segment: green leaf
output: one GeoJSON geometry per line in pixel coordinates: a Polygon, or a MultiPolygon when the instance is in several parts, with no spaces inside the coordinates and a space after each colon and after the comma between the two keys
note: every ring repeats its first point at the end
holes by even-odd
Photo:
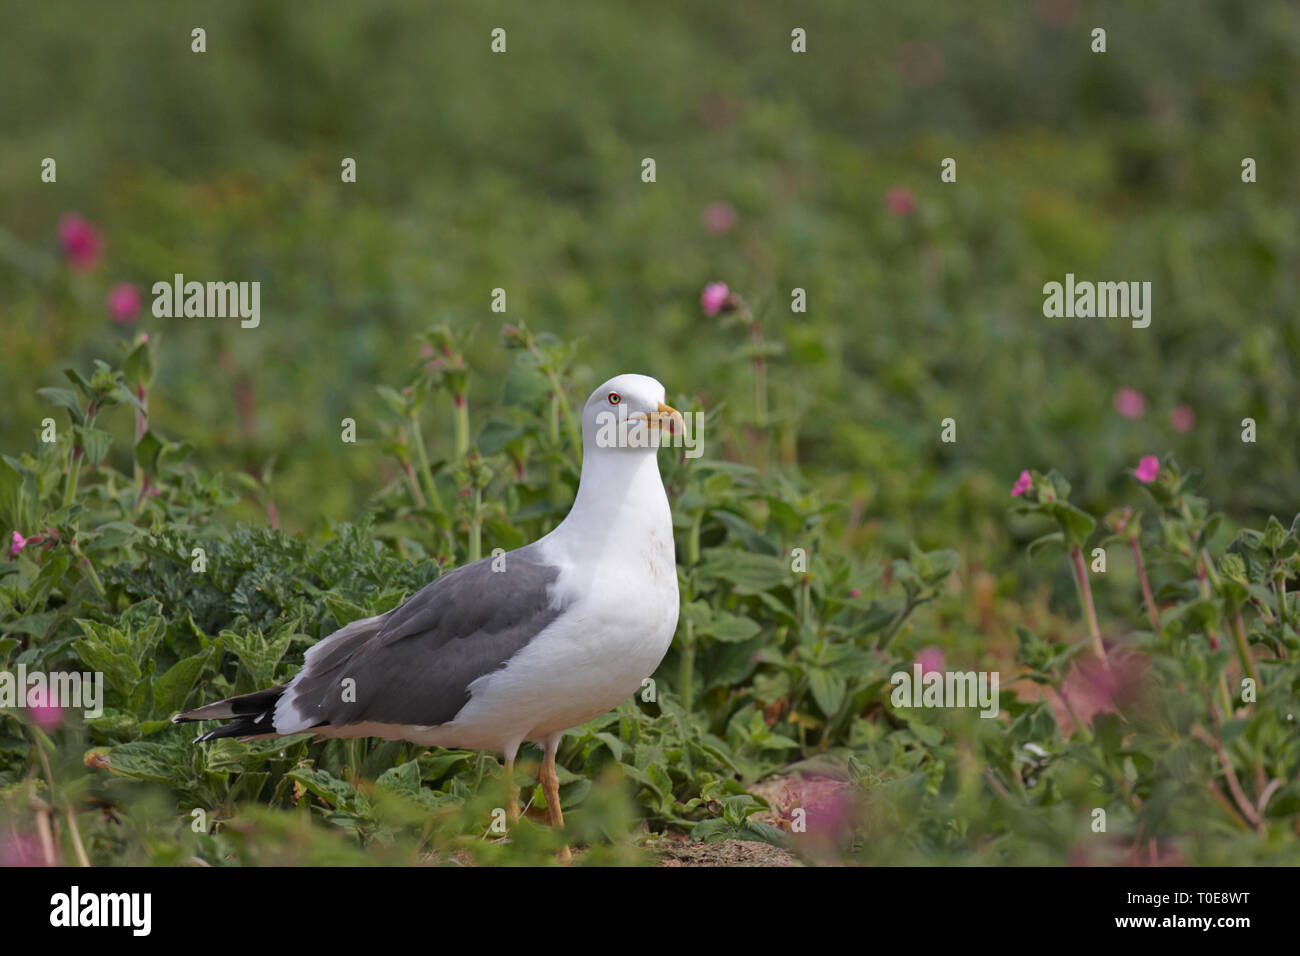
{"type": "Polygon", "coordinates": [[[180,711],[193,688],[201,671],[211,656],[213,650],[209,649],[193,656],[182,659],[154,681],[152,690],[154,704],[156,712],[168,715],[180,711]]]}
{"type": "Polygon", "coordinates": [[[352,602],[332,594],[326,594],[322,595],[322,600],[341,627],[358,620],[372,616],[367,610],[352,602]]]}
{"type": "Polygon", "coordinates": [[[8,461],[0,461],[0,517],[8,528],[29,534],[35,529],[38,499],[38,490],[35,476],[30,472],[25,470],[21,471],[8,461]]]}
{"type": "Polygon", "coordinates": [[[386,385],[377,385],[376,391],[388,409],[400,418],[406,418],[409,413],[407,400],[396,390],[386,385]]]}
{"type": "Polygon", "coordinates": [[[1063,549],[1065,545],[1065,534],[1061,531],[1056,531],[1044,535],[1037,538],[1027,546],[1027,553],[1030,557],[1038,550],[1051,545],[1060,545],[1063,549]]]}
{"type": "Polygon", "coordinates": [[[819,668],[808,671],[809,687],[818,707],[826,717],[832,717],[838,712],[845,698],[846,686],[844,679],[828,671],[819,668]]]}
{"type": "Polygon", "coordinates": [[[146,474],[153,475],[157,469],[157,459],[163,447],[163,442],[151,431],[146,431],[140,438],[135,447],[135,458],[140,467],[146,474]]]}
{"type": "Polygon", "coordinates": [[[726,527],[745,549],[757,553],[776,556],[780,553],[777,543],[764,535],[741,517],[725,510],[715,509],[710,512],[710,516],[726,527]]]}
{"type": "Polygon", "coordinates": [[[124,373],[126,380],[132,384],[141,385],[148,387],[152,380],[154,371],[153,363],[149,343],[142,342],[130,352],[124,364],[124,373]]]}
{"type": "Polygon", "coordinates": [[[708,633],[716,640],[727,643],[736,643],[748,640],[758,634],[760,626],[750,619],[725,612],[719,611],[714,616],[708,628],[708,633]]]}
{"type": "Polygon", "coordinates": [[[160,742],[137,741],[112,748],[106,755],[108,767],[114,773],[138,779],[173,785],[187,776],[190,758],[189,744],[178,741],[160,742]]]}
{"type": "Polygon", "coordinates": [[[82,424],[84,420],[84,415],[81,409],[77,393],[72,390],[52,387],[38,389],[37,394],[56,407],[66,408],[75,424],[82,424]]]}
{"type": "Polygon", "coordinates": [[[79,429],[86,462],[89,466],[98,466],[104,459],[110,450],[112,438],[110,433],[96,428],[83,426],[79,429]]]}
{"type": "Polygon", "coordinates": [[[1064,501],[1058,501],[1052,507],[1053,514],[1061,525],[1068,543],[1072,546],[1081,546],[1087,539],[1094,529],[1096,522],[1091,515],[1064,501]]]}
{"type": "Polygon", "coordinates": [[[354,806],[357,795],[354,787],[349,783],[334,776],[326,771],[307,768],[297,768],[286,774],[289,778],[301,784],[309,792],[333,808],[347,810],[354,806]]]}
{"type": "Polygon", "coordinates": [[[711,548],[705,550],[699,571],[704,577],[731,583],[736,593],[751,594],[771,589],[780,585],[787,579],[788,565],[782,558],[768,555],[763,555],[723,548],[711,548]]]}

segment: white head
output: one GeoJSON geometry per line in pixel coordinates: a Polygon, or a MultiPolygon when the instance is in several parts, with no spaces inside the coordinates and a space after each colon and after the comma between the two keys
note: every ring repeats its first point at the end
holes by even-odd
{"type": "Polygon", "coordinates": [[[654,451],[660,444],[658,432],[662,430],[671,433],[683,426],[682,416],[678,411],[664,404],[665,388],[660,382],[646,375],[627,373],[610,379],[593,391],[583,408],[582,419],[583,442],[585,454],[600,449],[636,452],[654,451]]]}

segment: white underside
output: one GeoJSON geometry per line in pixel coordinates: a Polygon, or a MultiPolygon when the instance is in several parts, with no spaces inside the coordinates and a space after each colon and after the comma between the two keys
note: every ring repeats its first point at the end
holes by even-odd
{"type": "MultiPolygon", "coordinates": [[[[433,727],[370,723],[316,729],[325,737],[371,736],[407,740],[423,745],[489,750],[512,756],[524,740],[543,742],[606,712],[639,691],[668,651],[678,621],[679,599],[670,511],[653,452],[588,449],[578,497],[567,519],[540,542],[542,559],[561,568],[551,599],[566,610],[503,667],[472,682],[470,699],[450,722],[433,727]]],[[[296,715],[277,707],[276,727],[286,729],[296,715]]],[[[281,698],[287,705],[293,691],[281,698]]]]}

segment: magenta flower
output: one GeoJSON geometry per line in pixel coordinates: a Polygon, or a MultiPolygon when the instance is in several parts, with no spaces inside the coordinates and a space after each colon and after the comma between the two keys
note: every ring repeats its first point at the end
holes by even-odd
{"type": "Polygon", "coordinates": [[[906,187],[896,185],[887,191],[885,199],[886,206],[890,213],[896,216],[903,217],[908,216],[916,210],[916,199],[914,193],[906,187]]]}
{"type": "Polygon", "coordinates": [[[848,782],[824,776],[806,776],[798,774],[787,779],[780,815],[789,824],[795,820],[795,811],[803,810],[804,834],[815,845],[824,850],[832,848],[850,835],[855,822],[856,810],[853,785],[848,782]]]}
{"type": "Polygon", "coordinates": [[[18,832],[0,841],[0,868],[9,867],[31,867],[42,866],[46,864],[39,841],[32,835],[22,832],[18,832]]]}
{"type": "Polygon", "coordinates": [[[856,599],[860,597],[862,592],[860,588],[854,588],[850,589],[849,594],[850,599],[856,599]]]}
{"type": "Polygon", "coordinates": [[[1179,405],[1172,410],[1171,415],[1171,419],[1173,426],[1178,433],[1187,433],[1195,426],[1195,414],[1192,408],[1187,405],[1179,405]]]}
{"type": "Polygon", "coordinates": [[[1028,470],[1022,470],[1010,493],[1012,497],[1018,497],[1028,492],[1033,486],[1032,476],[1028,470]]]}
{"type": "Polygon", "coordinates": [[[730,230],[735,224],[737,217],[735,210],[728,202],[711,202],[706,208],[703,215],[704,225],[707,231],[713,234],[721,234],[730,230]]]}
{"type": "Polygon", "coordinates": [[[48,733],[56,730],[62,725],[64,718],[63,708],[49,705],[39,705],[34,707],[28,707],[27,711],[33,723],[48,733]]]}
{"type": "Polygon", "coordinates": [[[99,260],[102,244],[101,236],[99,230],[79,214],[71,213],[61,218],[58,228],[59,236],[65,256],[72,267],[83,271],[93,269],[99,260]]]}
{"type": "Polygon", "coordinates": [[[128,324],[134,321],[140,310],[142,303],[142,299],[139,289],[131,283],[119,283],[110,290],[106,303],[109,316],[115,321],[122,324],[128,324]]]}
{"type": "Polygon", "coordinates": [[[701,295],[701,305],[706,315],[711,317],[717,315],[727,302],[730,296],[730,291],[726,283],[717,282],[706,285],[701,295]]]}
{"type": "Polygon", "coordinates": [[[1134,473],[1137,479],[1144,484],[1150,483],[1156,479],[1159,473],[1159,459],[1155,456],[1145,456],[1140,461],[1134,473]]]}
{"type": "Polygon", "coordinates": [[[1114,399],[1114,407],[1121,416],[1128,419],[1136,419],[1142,417],[1146,409],[1146,401],[1144,396],[1139,392],[1131,388],[1122,388],[1116,392],[1114,399]]]}
{"type": "Polygon", "coordinates": [[[27,545],[27,540],[16,530],[12,532],[12,540],[9,555],[12,558],[16,557],[23,549],[27,545]]]}
{"type": "Polygon", "coordinates": [[[915,662],[921,666],[922,674],[933,672],[943,672],[946,660],[943,650],[938,647],[932,646],[923,649],[916,655],[915,662]]]}

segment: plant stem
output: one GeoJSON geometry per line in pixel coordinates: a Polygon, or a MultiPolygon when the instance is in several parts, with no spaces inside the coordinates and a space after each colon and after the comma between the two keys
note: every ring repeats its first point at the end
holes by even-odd
{"type": "Polygon", "coordinates": [[[1231,628],[1240,660],[1244,671],[1254,681],[1257,693],[1260,687],[1260,681],[1253,657],[1250,651],[1242,619],[1238,609],[1233,615],[1231,622],[1231,628]]]}
{"type": "Polygon", "coordinates": [[[479,561],[482,555],[482,521],[481,517],[482,505],[482,490],[476,488],[474,492],[474,511],[469,526],[470,531],[469,546],[469,562],[479,561]]]}
{"type": "Polygon", "coordinates": [[[467,403],[467,396],[458,393],[453,396],[456,411],[455,422],[455,450],[458,458],[465,458],[468,453],[469,445],[469,423],[467,403]]]}
{"type": "Polygon", "coordinates": [[[575,450],[579,455],[583,446],[581,430],[578,426],[568,402],[564,400],[562,386],[554,369],[547,364],[544,369],[551,386],[553,402],[553,408],[557,405],[563,417],[575,450]]]}
{"type": "Polygon", "coordinates": [[[410,418],[410,428],[412,436],[412,444],[415,450],[419,467],[419,472],[429,503],[438,511],[442,510],[441,502],[437,493],[430,464],[418,419],[418,415],[412,411],[410,418]]]}
{"type": "MultiPolygon", "coordinates": [[[[81,440],[75,440],[73,446],[67,479],[62,503],[64,507],[69,506],[74,500],[80,471],[81,461],[84,456],[84,448],[81,440]]],[[[83,429],[90,429],[93,425],[97,416],[97,410],[93,402],[88,407],[83,429]]]]}
{"type": "MultiPolygon", "coordinates": [[[[1197,556],[1197,574],[1198,586],[1202,597],[1208,599],[1211,594],[1207,580],[1206,568],[1208,563],[1203,549],[1197,556]]],[[[1205,632],[1212,650],[1218,650],[1220,646],[1220,640],[1214,628],[1207,625],[1205,632]]]]}
{"type": "Polygon", "coordinates": [[[1152,593],[1140,546],[1136,537],[1129,540],[1130,546],[1134,558],[1139,580],[1151,627],[1158,638],[1163,637],[1159,614],[1152,593]]]}
{"type": "Polygon", "coordinates": [[[1065,707],[1077,732],[1082,735],[1086,742],[1091,743],[1093,738],[1090,730],[1087,725],[1083,722],[1070,700],[1068,694],[1064,687],[1057,685],[1057,692],[1065,707]]]}
{"type": "Polygon", "coordinates": [[[889,650],[907,620],[916,608],[920,606],[920,602],[913,603],[909,596],[904,607],[890,624],[882,635],[879,646],[884,650],[889,650]]]}
{"type": "Polygon", "coordinates": [[[101,581],[90,560],[81,550],[74,538],[71,543],[71,549],[75,556],[79,558],[87,573],[97,593],[101,599],[106,599],[106,593],[101,581]]]}
{"type": "Polygon", "coordinates": [[[1109,668],[1101,638],[1087,571],[1081,548],[1076,544],[1070,552],[1079,599],[1084,611],[1089,634],[1092,640],[1095,654],[1107,669],[1109,668]]]}
{"type": "Polygon", "coordinates": [[[757,321],[753,320],[746,305],[744,312],[750,323],[751,335],[755,350],[753,361],[755,398],[755,420],[758,437],[760,469],[766,467],[768,455],[768,401],[765,357],[762,353],[763,345],[762,331],[757,321]]]}
{"type": "Polygon", "coordinates": [[[680,694],[683,710],[689,712],[693,704],[693,681],[695,642],[692,621],[686,620],[683,641],[683,651],[679,673],[680,694]]]}
{"type": "Polygon", "coordinates": [[[698,508],[693,515],[687,542],[686,564],[692,568],[700,562],[700,533],[704,511],[698,508]]]}
{"type": "Polygon", "coordinates": [[[1290,622],[1289,611],[1287,607],[1286,574],[1279,568],[1274,577],[1275,590],[1279,606],[1279,614],[1281,623],[1284,629],[1290,622]]]}
{"type": "Polygon", "coordinates": [[[408,481],[412,493],[413,499],[418,507],[423,508],[426,502],[413,468],[409,462],[402,461],[401,467],[408,481]]]}

